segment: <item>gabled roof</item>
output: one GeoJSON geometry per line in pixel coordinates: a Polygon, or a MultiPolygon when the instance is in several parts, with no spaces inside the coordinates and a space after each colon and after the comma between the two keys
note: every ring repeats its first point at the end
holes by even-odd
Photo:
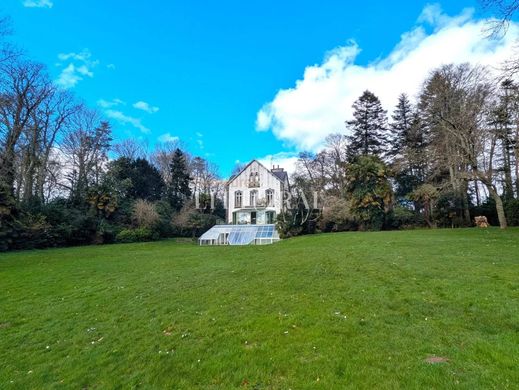
{"type": "Polygon", "coordinates": [[[286,172],[277,172],[273,172],[267,168],[257,160],[255,159],[251,161],[240,171],[240,172],[230,177],[225,186],[229,186],[231,183],[233,181],[245,171],[251,164],[255,162],[265,169],[277,179],[283,183],[284,183],[284,178],[288,176],[286,172]],[[279,175],[277,174],[282,174],[284,173],[284,177],[283,175],[279,175]]]}

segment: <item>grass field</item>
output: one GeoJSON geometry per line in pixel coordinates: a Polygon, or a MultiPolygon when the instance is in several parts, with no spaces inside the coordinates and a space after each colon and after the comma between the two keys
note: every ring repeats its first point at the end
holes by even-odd
{"type": "Polygon", "coordinates": [[[474,229],[317,235],[293,239],[270,246],[236,247],[200,247],[187,243],[163,242],[64,249],[0,254],[0,389],[46,388],[106,389],[110,388],[293,389],[397,388],[516,388],[519,380],[519,230],[479,230],[474,229]],[[430,364],[425,360],[431,357],[447,358],[445,362],[430,364]]]}

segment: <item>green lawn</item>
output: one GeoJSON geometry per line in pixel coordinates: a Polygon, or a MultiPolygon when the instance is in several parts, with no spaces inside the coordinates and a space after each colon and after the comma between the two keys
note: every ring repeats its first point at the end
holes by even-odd
{"type": "Polygon", "coordinates": [[[519,373],[519,230],[480,230],[473,229],[316,235],[287,240],[271,246],[231,247],[203,247],[171,241],[0,254],[0,389],[45,388],[106,389],[110,388],[293,389],[396,388],[517,388],[519,373]],[[432,355],[449,359],[445,363],[431,364],[425,360],[432,355]]]}

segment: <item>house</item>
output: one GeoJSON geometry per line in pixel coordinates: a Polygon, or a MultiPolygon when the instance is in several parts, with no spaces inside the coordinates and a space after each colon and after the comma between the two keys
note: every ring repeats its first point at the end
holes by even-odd
{"type": "Polygon", "coordinates": [[[287,173],[278,166],[269,170],[257,160],[253,160],[243,168],[240,172],[229,179],[225,187],[225,202],[227,210],[227,225],[216,225],[200,237],[199,241],[200,245],[237,245],[260,244],[270,244],[280,239],[275,227],[277,216],[282,212],[285,193],[289,191],[289,182],[287,173]]]}
{"type": "Polygon", "coordinates": [[[280,166],[274,167],[270,170],[254,159],[240,172],[230,178],[227,184],[225,193],[227,208],[227,220],[229,224],[238,225],[250,224],[254,225],[275,224],[277,215],[281,213],[283,205],[284,193],[289,190],[288,174],[280,166]]]}

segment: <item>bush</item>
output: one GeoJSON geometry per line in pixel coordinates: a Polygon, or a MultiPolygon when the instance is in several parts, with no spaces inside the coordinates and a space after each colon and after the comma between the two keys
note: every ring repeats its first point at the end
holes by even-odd
{"type": "Polygon", "coordinates": [[[138,228],[136,229],[125,229],[119,232],[116,237],[116,241],[122,243],[138,242],[153,241],[159,238],[158,234],[147,228],[138,228]]]}
{"type": "Polygon", "coordinates": [[[415,212],[407,207],[401,205],[397,205],[388,215],[386,229],[404,229],[423,225],[423,220],[417,220],[417,216],[415,212]]]}
{"type": "Polygon", "coordinates": [[[508,224],[511,226],[519,226],[519,199],[512,199],[514,200],[509,200],[505,202],[504,206],[508,224]]]}
{"type": "Polygon", "coordinates": [[[351,210],[351,201],[348,201],[342,198],[332,197],[327,197],[324,202],[324,205],[321,217],[319,221],[319,227],[322,232],[335,232],[356,230],[358,226],[355,218],[351,210]]]}
{"type": "Polygon", "coordinates": [[[145,200],[139,199],[135,201],[133,207],[132,218],[136,225],[141,228],[147,228],[152,229],[156,226],[159,221],[160,217],[153,204],[145,200]]]}

